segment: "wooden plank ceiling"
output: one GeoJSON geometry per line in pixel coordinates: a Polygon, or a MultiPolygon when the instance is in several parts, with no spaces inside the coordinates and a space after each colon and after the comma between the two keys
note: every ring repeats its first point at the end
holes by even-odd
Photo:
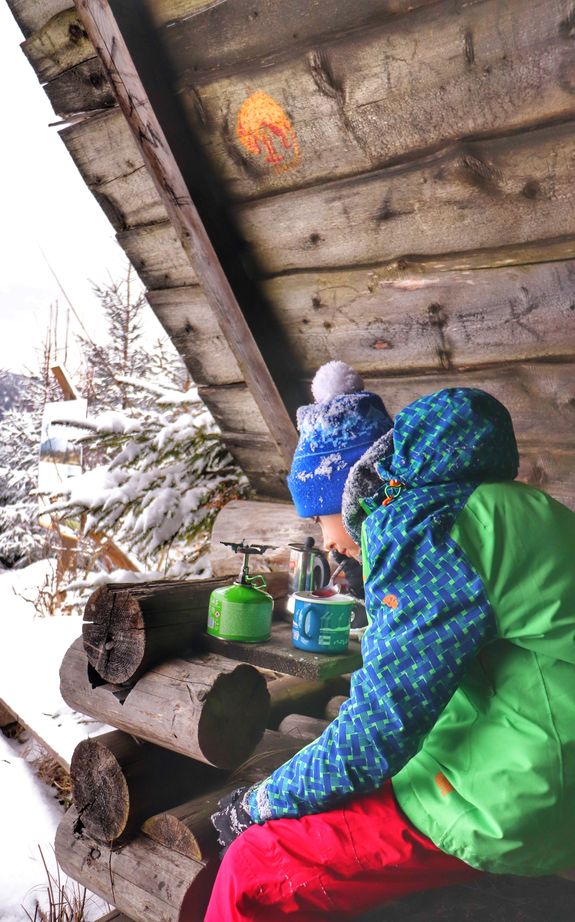
{"type": "Polygon", "coordinates": [[[296,384],[309,380],[320,363],[338,357],[353,364],[394,413],[417,395],[452,384],[484,386],[507,404],[514,418],[522,456],[521,475],[575,508],[575,186],[572,181],[575,158],[575,16],[568,0],[344,0],[209,0],[147,0],[143,2],[78,0],[78,11],[65,0],[8,0],[27,38],[23,46],[58,115],[66,122],[60,133],[78,168],[115,227],[120,242],[146,284],[151,305],[180,350],[232,449],[260,495],[283,496],[294,406],[306,399],[296,384]],[[181,221],[191,196],[233,300],[219,305],[202,258],[181,221]],[[154,118],[183,185],[181,198],[167,195],[152,162],[158,151],[144,130],[154,118]],[[137,67],[109,52],[102,34],[115,27],[137,67]],[[89,39],[99,18],[100,55],[89,39]],[[230,304],[239,310],[239,328],[230,321],[230,304]],[[236,340],[243,329],[248,345],[236,340]]]}

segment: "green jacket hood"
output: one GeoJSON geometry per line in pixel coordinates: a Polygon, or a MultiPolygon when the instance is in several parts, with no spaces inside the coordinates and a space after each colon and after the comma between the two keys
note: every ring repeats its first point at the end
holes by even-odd
{"type": "Polygon", "coordinates": [[[447,388],[418,399],[399,412],[395,419],[393,433],[393,455],[384,457],[376,464],[377,473],[385,481],[395,478],[410,486],[420,486],[456,482],[474,482],[514,480],[518,471],[518,451],[511,418],[506,408],[495,398],[482,390],[473,388],[447,388]]]}

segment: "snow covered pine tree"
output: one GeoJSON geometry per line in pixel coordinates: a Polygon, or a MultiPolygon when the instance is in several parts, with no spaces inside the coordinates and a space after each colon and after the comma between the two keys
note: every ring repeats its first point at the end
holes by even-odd
{"type": "Polygon", "coordinates": [[[48,510],[65,518],[87,513],[85,529],[106,534],[138,558],[145,568],[169,576],[178,577],[205,572],[207,564],[205,557],[211,526],[217,512],[226,502],[245,493],[248,482],[224,447],[212,417],[198,398],[197,390],[177,391],[142,380],[123,378],[119,383],[133,390],[136,405],[125,411],[108,411],[86,422],[83,444],[101,451],[112,460],[68,481],[61,500],[48,510]]]}

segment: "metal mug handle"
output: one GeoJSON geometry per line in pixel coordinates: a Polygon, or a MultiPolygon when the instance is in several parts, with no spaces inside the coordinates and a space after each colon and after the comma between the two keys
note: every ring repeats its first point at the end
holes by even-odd
{"type": "Polygon", "coordinates": [[[320,626],[320,617],[312,605],[306,605],[301,609],[300,614],[301,618],[300,623],[300,631],[304,638],[311,641],[316,641],[319,636],[320,626]],[[308,619],[308,614],[310,617],[310,621],[315,629],[314,633],[309,633],[306,627],[308,619]]]}

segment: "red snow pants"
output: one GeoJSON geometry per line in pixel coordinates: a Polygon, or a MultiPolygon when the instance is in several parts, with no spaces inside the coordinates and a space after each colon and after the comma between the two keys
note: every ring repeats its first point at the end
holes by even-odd
{"type": "Polygon", "coordinates": [[[343,808],[296,819],[281,819],[250,827],[230,846],[219,869],[205,918],[205,922],[314,922],[350,919],[369,909],[414,892],[457,884],[480,876],[482,872],[441,851],[412,825],[399,810],[389,781],[377,792],[352,798],[343,808]]]}

